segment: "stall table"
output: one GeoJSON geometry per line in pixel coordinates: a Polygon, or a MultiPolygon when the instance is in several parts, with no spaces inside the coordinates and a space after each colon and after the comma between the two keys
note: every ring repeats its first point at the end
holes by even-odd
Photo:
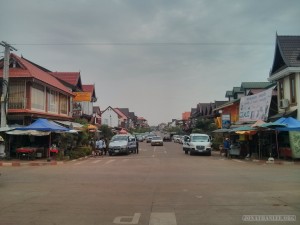
{"type": "Polygon", "coordinates": [[[39,148],[33,147],[19,147],[21,148],[17,148],[16,151],[17,156],[19,159],[23,158],[27,158],[28,160],[31,159],[35,159],[36,157],[36,153],[38,149],[39,148]]]}
{"type": "Polygon", "coordinates": [[[55,159],[59,151],[57,148],[49,148],[50,156],[54,157],[55,159]]]}

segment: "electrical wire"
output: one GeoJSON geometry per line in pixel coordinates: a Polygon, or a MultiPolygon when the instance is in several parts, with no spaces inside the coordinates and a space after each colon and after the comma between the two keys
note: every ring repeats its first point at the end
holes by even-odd
{"type": "Polygon", "coordinates": [[[259,46],[274,45],[273,43],[253,42],[72,42],[67,42],[63,43],[64,42],[60,43],[13,43],[12,45],[43,46],[85,46],[83,45],[92,46],[259,46]]]}

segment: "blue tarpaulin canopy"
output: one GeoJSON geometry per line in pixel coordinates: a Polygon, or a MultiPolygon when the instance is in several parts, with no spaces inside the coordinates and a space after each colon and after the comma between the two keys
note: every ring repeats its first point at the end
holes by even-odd
{"type": "Polygon", "coordinates": [[[292,118],[294,117],[289,117],[287,118],[283,117],[279,119],[274,122],[274,123],[281,124],[285,125],[285,127],[277,127],[276,130],[281,131],[300,131],[300,121],[296,119],[292,118]]]}
{"type": "Polygon", "coordinates": [[[69,131],[70,129],[64,127],[59,125],[52,121],[50,121],[46,119],[37,119],[36,121],[29,125],[25,127],[19,127],[14,130],[32,130],[41,131],[58,132],[69,131]]]}

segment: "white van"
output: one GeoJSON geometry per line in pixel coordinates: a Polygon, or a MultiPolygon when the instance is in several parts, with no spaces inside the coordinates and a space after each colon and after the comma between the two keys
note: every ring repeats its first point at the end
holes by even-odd
{"type": "Polygon", "coordinates": [[[212,145],[210,136],[206,134],[202,134],[194,133],[187,136],[185,137],[183,141],[183,151],[187,154],[193,155],[198,153],[201,154],[211,155],[211,145],[212,145]]]}

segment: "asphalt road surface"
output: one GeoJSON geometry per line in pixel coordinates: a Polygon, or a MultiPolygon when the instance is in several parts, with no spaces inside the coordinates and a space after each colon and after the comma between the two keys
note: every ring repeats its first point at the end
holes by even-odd
{"type": "Polygon", "coordinates": [[[245,224],[300,224],[300,165],[283,165],[247,162],[247,161],[225,159],[216,154],[212,156],[193,156],[185,155],[180,144],[169,142],[162,146],[153,147],[145,142],[140,144],[140,154],[98,157],[68,162],[62,165],[52,166],[38,166],[0,167],[0,221],[0,225],[104,225],[127,224],[150,225],[181,225],[220,224],[224,225],[245,224]]]}

